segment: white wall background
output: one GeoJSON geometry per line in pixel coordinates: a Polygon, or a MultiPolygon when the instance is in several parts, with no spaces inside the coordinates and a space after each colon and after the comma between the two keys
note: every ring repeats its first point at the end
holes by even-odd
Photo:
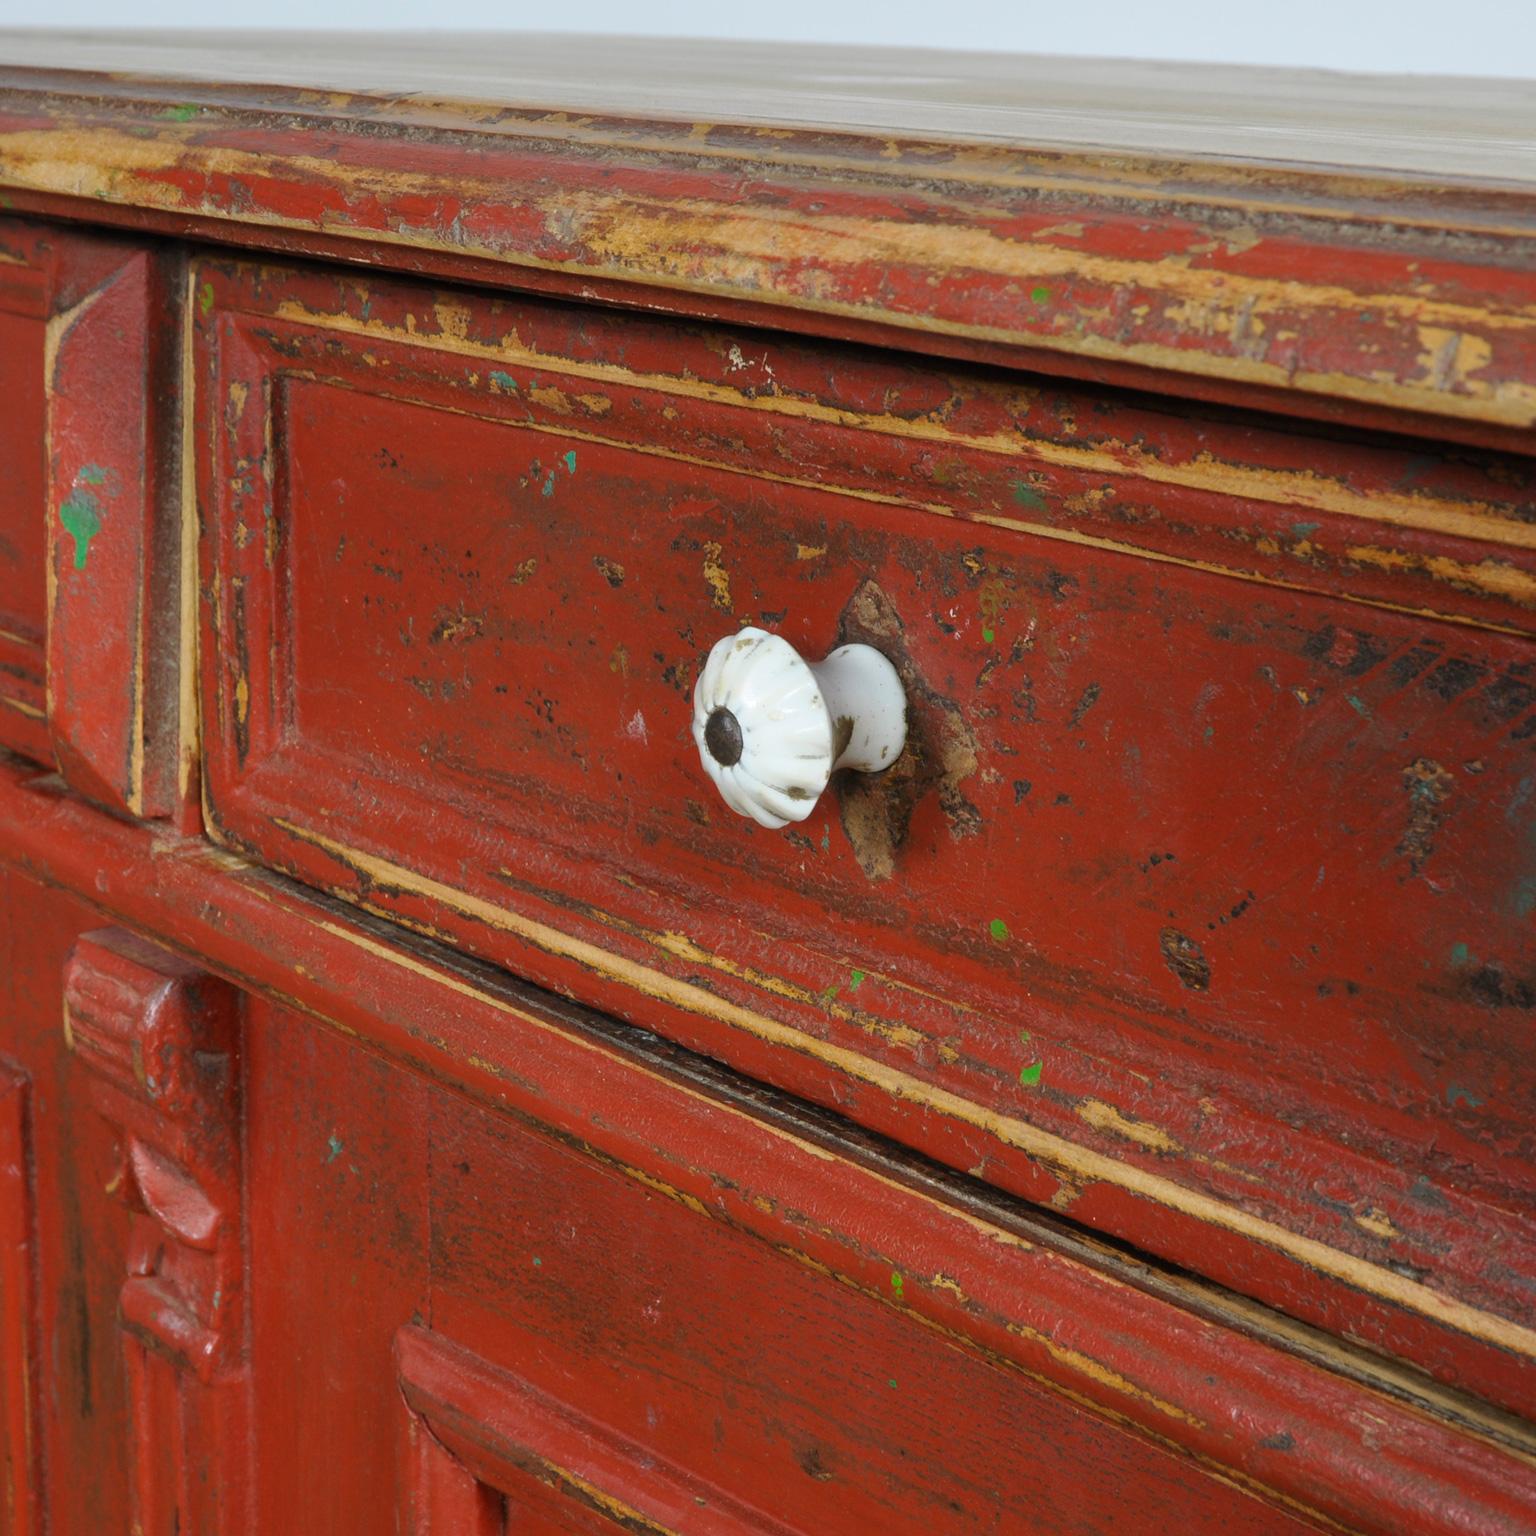
{"type": "Polygon", "coordinates": [[[307,0],[0,0],[0,26],[207,28],[211,27],[448,28],[584,31],[902,45],[1289,65],[1368,71],[1454,73],[1536,79],[1536,0],[968,0],[756,0],[751,6],[729,0],[538,0],[307,0]]]}

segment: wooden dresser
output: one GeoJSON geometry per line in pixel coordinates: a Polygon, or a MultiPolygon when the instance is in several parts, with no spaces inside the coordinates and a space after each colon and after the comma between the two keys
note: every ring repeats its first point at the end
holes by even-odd
{"type": "Polygon", "coordinates": [[[0,33],[0,1527],[16,1536],[932,1535],[1356,1532],[1440,1536],[1536,1532],[1536,86],[557,37],[92,36],[0,33]]]}

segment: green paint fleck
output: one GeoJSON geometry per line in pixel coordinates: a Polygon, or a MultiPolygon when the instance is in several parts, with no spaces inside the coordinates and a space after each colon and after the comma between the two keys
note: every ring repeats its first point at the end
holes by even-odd
{"type": "Polygon", "coordinates": [[[841,984],[834,984],[826,988],[821,995],[824,1002],[829,1003],[834,1002],[837,998],[841,989],[841,984]]]}
{"type": "Polygon", "coordinates": [[[1320,524],[1316,522],[1298,522],[1291,525],[1291,534],[1298,539],[1307,539],[1317,532],[1320,524]]]}
{"type": "Polygon", "coordinates": [[[898,1384],[896,1378],[888,1378],[888,1384],[889,1388],[896,1389],[898,1384]]]}
{"type": "Polygon", "coordinates": [[[1368,706],[1356,695],[1348,694],[1347,701],[1353,710],[1364,719],[1370,720],[1371,714],[1368,706]]]}
{"type": "Polygon", "coordinates": [[[532,1261],[534,1267],[542,1267],[542,1260],[540,1256],[533,1256],[532,1261]]]}
{"type": "Polygon", "coordinates": [[[1022,1086],[1029,1087],[1034,1087],[1039,1084],[1043,1068],[1043,1064],[1039,1059],[1021,1068],[1019,1075],[1019,1081],[1022,1086]]]}
{"type": "Polygon", "coordinates": [[[59,514],[61,525],[73,537],[75,546],[74,568],[79,571],[85,567],[90,543],[101,531],[102,523],[100,503],[90,489],[76,489],[62,505],[59,514]]]}
{"type": "Polygon", "coordinates": [[[1019,505],[1031,510],[1043,511],[1047,508],[1044,496],[1027,482],[1022,480],[1017,480],[1012,483],[1012,493],[1014,501],[1019,505]]]}
{"type": "Polygon", "coordinates": [[[849,990],[852,991],[858,988],[866,977],[866,973],[857,969],[853,969],[850,974],[849,990]]]}
{"type": "Polygon", "coordinates": [[[890,1284],[894,1297],[899,1301],[904,1299],[904,1278],[899,1271],[893,1270],[890,1277],[890,1284]]]}
{"type": "Polygon", "coordinates": [[[1448,1105],[1453,1108],[1460,1102],[1464,1102],[1471,1108],[1475,1109],[1481,1107],[1485,1100],[1459,1085],[1449,1084],[1446,1090],[1446,1100],[1448,1105]]]}
{"type": "Polygon", "coordinates": [[[107,471],[101,466],[94,464],[88,464],[83,467],[75,477],[75,483],[97,486],[104,484],[107,478],[107,471]]]}
{"type": "Polygon", "coordinates": [[[1464,942],[1458,942],[1451,948],[1450,959],[1453,966],[1466,966],[1472,958],[1469,946],[1464,942]]]}
{"type": "Polygon", "coordinates": [[[1050,297],[1050,291],[1048,287],[1038,286],[1031,290],[1030,298],[1034,304],[1041,305],[1047,302],[1050,297]]]}
{"type": "Polygon", "coordinates": [[[995,630],[989,627],[982,629],[982,637],[985,643],[992,644],[995,638],[995,630]]]}
{"type": "Polygon", "coordinates": [[[199,308],[203,317],[207,318],[211,312],[214,302],[215,295],[212,283],[208,281],[203,281],[199,293],[199,308]]]}
{"type": "Polygon", "coordinates": [[[188,121],[197,115],[200,109],[196,106],[191,104],[179,104],[162,110],[158,115],[163,118],[181,122],[188,121]]]}
{"type": "Polygon", "coordinates": [[[574,474],[576,469],[577,455],[575,450],[570,450],[563,456],[568,473],[574,474]]]}
{"type": "Polygon", "coordinates": [[[542,494],[546,497],[552,496],[555,485],[555,473],[551,470],[542,488],[542,494]]]}
{"type": "Polygon", "coordinates": [[[829,824],[824,824],[823,836],[821,840],[821,847],[823,851],[828,851],[830,846],[830,839],[829,824]]]}
{"type": "Polygon", "coordinates": [[[344,1144],[333,1130],[328,1139],[328,1151],[325,1160],[328,1165],[344,1150],[344,1144]]]}
{"type": "Polygon", "coordinates": [[[511,393],[518,393],[518,386],[514,378],[508,372],[497,370],[492,370],[489,376],[493,387],[501,391],[511,393]]]}
{"type": "Polygon", "coordinates": [[[993,918],[989,924],[989,931],[993,941],[1004,942],[1009,938],[1009,930],[1005,921],[999,918],[993,918]]]}

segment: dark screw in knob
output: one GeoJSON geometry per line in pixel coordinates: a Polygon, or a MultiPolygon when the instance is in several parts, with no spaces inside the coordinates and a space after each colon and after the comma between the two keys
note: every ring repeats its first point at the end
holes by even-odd
{"type": "Polygon", "coordinates": [[[743,736],[739,722],[730,710],[722,706],[714,710],[707,720],[704,733],[706,745],[712,757],[723,767],[734,766],[740,759],[743,752],[743,736]]]}

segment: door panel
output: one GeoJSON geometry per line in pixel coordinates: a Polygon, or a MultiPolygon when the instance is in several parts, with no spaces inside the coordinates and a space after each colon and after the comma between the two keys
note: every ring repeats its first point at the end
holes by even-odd
{"type": "Polygon", "coordinates": [[[558,1529],[628,1520],[698,1531],[697,1504],[741,1525],[809,1532],[1300,1530],[1312,1508],[1379,1536],[1405,1528],[1505,1535],[1531,1527],[1531,1486],[1519,1428],[1467,1399],[1425,1396],[1408,1375],[1031,1218],[970,1185],[667,1047],[371,924],[365,930],[276,878],[29,788],[37,839],[7,819],[29,863],[74,853],[95,901],[125,904],[187,951],[206,950],[245,990],[237,1043],[194,965],[100,932],[100,914],[56,890],[8,875],[0,888],[4,1054],[28,1072],[35,1179],[41,1459],[50,1530],[96,1532],[206,1510],[214,1536],[240,1528],[219,1459],[235,1457],[242,1373],[250,1387],[251,1528],[349,1536],[417,1517],[558,1529]],[[230,1300],[218,1275],[242,1249],[248,1306],[230,1300]],[[144,850],[117,890],[118,860],[130,845],[144,850]],[[241,1104],[239,1145],[228,1134],[233,1093],[241,1104]]]}

